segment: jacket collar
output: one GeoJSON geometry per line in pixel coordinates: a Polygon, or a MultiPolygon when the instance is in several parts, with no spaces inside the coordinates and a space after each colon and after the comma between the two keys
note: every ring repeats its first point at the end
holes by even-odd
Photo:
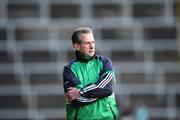
{"type": "Polygon", "coordinates": [[[91,57],[86,54],[80,55],[80,54],[77,50],[75,54],[76,54],[76,60],[80,61],[81,62],[87,62],[94,59],[96,55],[95,55],[92,57],[91,57]]]}

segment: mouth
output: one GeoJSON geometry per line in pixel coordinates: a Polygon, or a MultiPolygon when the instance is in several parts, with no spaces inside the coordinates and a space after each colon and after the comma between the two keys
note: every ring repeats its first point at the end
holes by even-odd
{"type": "Polygon", "coordinates": [[[88,51],[91,52],[95,52],[93,51],[88,51]]]}

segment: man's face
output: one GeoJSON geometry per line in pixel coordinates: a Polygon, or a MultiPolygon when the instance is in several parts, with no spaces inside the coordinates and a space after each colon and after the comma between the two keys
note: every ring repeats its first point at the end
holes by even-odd
{"type": "Polygon", "coordinates": [[[92,33],[84,33],[86,34],[81,34],[80,37],[81,41],[82,40],[81,44],[79,46],[79,51],[81,54],[85,54],[84,53],[90,56],[90,57],[94,56],[95,52],[95,41],[92,33]]]}

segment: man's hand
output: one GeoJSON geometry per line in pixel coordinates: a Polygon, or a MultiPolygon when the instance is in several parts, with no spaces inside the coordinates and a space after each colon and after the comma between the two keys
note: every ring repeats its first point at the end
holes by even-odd
{"type": "Polygon", "coordinates": [[[69,101],[72,101],[78,98],[80,95],[79,90],[80,92],[80,90],[74,87],[70,87],[69,89],[68,87],[68,91],[65,95],[66,99],[67,97],[69,101]]]}

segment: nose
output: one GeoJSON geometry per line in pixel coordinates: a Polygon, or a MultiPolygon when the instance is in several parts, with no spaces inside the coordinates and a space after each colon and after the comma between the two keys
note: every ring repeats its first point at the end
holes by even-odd
{"type": "Polygon", "coordinates": [[[92,45],[90,48],[91,49],[93,49],[92,45]]]}
{"type": "Polygon", "coordinates": [[[95,43],[91,42],[90,47],[90,49],[93,49],[94,48],[94,44],[95,43]]]}

